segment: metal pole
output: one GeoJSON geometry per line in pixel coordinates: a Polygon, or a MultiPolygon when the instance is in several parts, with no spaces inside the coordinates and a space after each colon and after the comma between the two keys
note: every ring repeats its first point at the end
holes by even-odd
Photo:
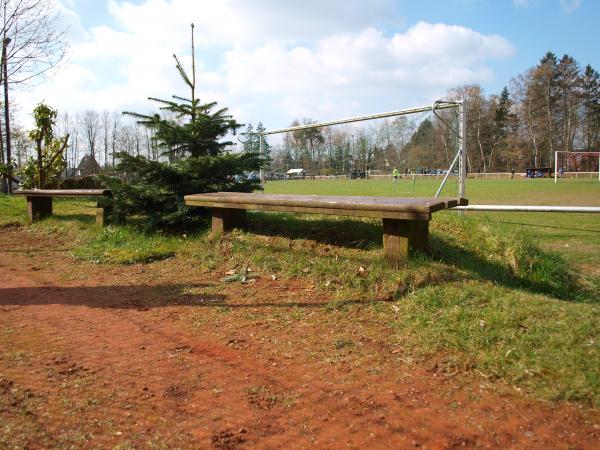
{"type": "Polygon", "coordinates": [[[533,205],[470,205],[466,206],[458,206],[450,209],[452,210],[465,211],[488,211],[511,212],[544,212],[567,213],[600,213],[600,207],[584,206],[549,206],[545,205],[541,206],[533,205]]]}
{"type": "MultiPolygon", "coordinates": [[[[326,122],[321,122],[313,124],[264,131],[260,134],[265,135],[276,134],[286,132],[296,131],[321,127],[375,119],[404,115],[415,113],[431,111],[432,107],[430,106],[400,110],[376,114],[349,118],[326,122]]],[[[435,105],[435,109],[444,109],[460,107],[463,102],[440,102],[435,105]]]]}
{"type": "Polygon", "coordinates": [[[557,178],[558,172],[558,151],[555,151],[555,163],[554,180],[556,185],[557,181],[558,177],[557,178]]]}
{"type": "Polygon", "coordinates": [[[440,194],[447,180],[447,179],[451,173],[453,168],[456,163],[456,160],[459,158],[460,154],[458,151],[454,159],[451,164],[449,169],[445,175],[435,195],[436,199],[440,194]]]}
{"type": "Polygon", "coordinates": [[[459,167],[459,197],[465,198],[465,190],[466,168],[466,157],[465,122],[464,97],[463,100],[459,102],[459,150],[460,154],[459,167]]]}
{"type": "MultiPolygon", "coordinates": [[[[263,137],[262,133],[259,133],[259,152],[261,159],[263,156],[263,137]]],[[[262,161],[261,163],[259,173],[261,187],[264,191],[264,185],[263,170],[262,161]]]]}

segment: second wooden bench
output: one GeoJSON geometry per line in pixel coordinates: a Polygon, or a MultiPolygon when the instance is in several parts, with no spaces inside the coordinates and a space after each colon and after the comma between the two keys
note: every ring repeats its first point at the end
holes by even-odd
{"type": "MultiPolygon", "coordinates": [[[[53,211],[52,199],[55,197],[109,197],[112,191],[105,189],[57,189],[53,190],[43,189],[35,189],[33,190],[21,190],[15,191],[14,195],[21,195],[26,197],[29,222],[33,222],[42,218],[52,215],[53,211]]],[[[99,200],[96,207],[96,223],[102,226],[106,225],[106,207],[103,201],[99,200]]]]}

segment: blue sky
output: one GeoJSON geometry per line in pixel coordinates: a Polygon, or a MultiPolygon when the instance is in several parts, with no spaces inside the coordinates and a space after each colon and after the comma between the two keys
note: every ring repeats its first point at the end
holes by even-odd
{"type": "Polygon", "coordinates": [[[382,0],[304,0],[300,2],[285,2],[274,0],[108,0],[62,0],[66,20],[70,28],[71,54],[67,64],[49,81],[30,91],[18,95],[24,112],[43,99],[63,111],[94,109],[121,110],[125,109],[150,110],[146,97],[186,94],[174,71],[171,54],[176,53],[189,64],[189,22],[196,22],[197,56],[200,67],[200,95],[207,100],[216,100],[228,107],[242,121],[263,121],[270,128],[284,126],[298,116],[323,120],[427,104],[444,95],[448,88],[461,84],[480,83],[487,93],[497,93],[516,75],[533,66],[549,49],[559,56],[569,53],[584,67],[587,63],[600,70],[600,57],[593,34],[600,19],[600,0],[465,0],[428,1],[382,0]]]}

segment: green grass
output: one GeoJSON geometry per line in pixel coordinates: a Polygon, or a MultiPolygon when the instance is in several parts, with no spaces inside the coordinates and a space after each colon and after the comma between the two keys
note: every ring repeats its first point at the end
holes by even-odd
{"type": "MultiPolygon", "coordinates": [[[[600,220],[597,214],[526,213],[492,212],[468,212],[469,216],[479,217],[488,222],[514,233],[527,232],[537,243],[546,249],[561,252],[571,264],[585,264],[584,270],[596,271],[600,276],[600,220]]],[[[524,180],[520,179],[488,180],[476,180],[468,179],[466,186],[467,197],[471,204],[503,204],[585,206],[600,206],[600,182],[596,179],[563,180],[556,184],[550,179],[524,180]]],[[[265,193],[283,194],[334,195],[401,196],[433,196],[440,182],[439,180],[403,180],[395,185],[388,180],[375,179],[371,180],[304,180],[267,182],[265,193]]],[[[456,196],[455,182],[451,181],[448,189],[442,195],[456,196]]]]}
{"type": "Polygon", "coordinates": [[[183,242],[183,238],[156,234],[150,234],[144,233],[131,226],[109,226],[101,230],[84,245],[78,248],[73,252],[73,256],[96,263],[130,264],[151,262],[168,258],[174,256],[181,247],[183,242]]]}
{"type": "MultiPolygon", "coordinates": [[[[470,214],[465,217],[449,212],[435,214],[431,227],[431,254],[414,256],[403,270],[390,270],[381,259],[381,225],[378,220],[284,214],[251,213],[249,231],[235,231],[222,241],[210,241],[206,230],[199,230],[197,235],[184,237],[144,233],[131,226],[100,229],[93,224],[93,211],[87,202],[73,201],[56,206],[58,216],[35,225],[39,230],[59,228],[80,238],[73,253],[80,258],[99,263],[126,264],[152,261],[175,256],[191,261],[198,268],[216,271],[220,278],[225,269],[251,267],[256,275],[303,279],[330,299],[322,314],[342,314],[349,327],[361,320],[361,303],[377,318],[377,327],[391,327],[390,342],[398,342],[414,358],[433,359],[446,374],[465,371],[486,380],[513,386],[540,398],[572,401],[600,408],[600,276],[599,272],[600,222],[595,215],[547,214],[470,214]],[[392,301],[372,303],[373,298],[392,301]]],[[[543,180],[470,181],[471,203],[543,203],[543,199],[559,198],[566,204],[599,204],[600,183],[581,182],[554,184],[543,180]]],[[[309,193],[330,194],[390,195],[396,187],[376,181],[335,181],[267,183],[267,192],[309,193]]],[[[24,200],[0,197],[0,216],[22,221],[24,200]]],[[[341,352],[351,341],[341,337],[331,348],[341,352]]],[[[275,314],[275,309],[261,311],[262,315],[275,314]]]]}
{"type": "MultiPolygon", "coordinates": [[[[533,204],[546,205],[551,204],[600,206],[600,182],[596,179],[563,180],[556,185],[552,179],[542,179],[524,180],[520,179],[484,180],[468,179],[466,185],[466,195],[472,204],[492,203],[497,204],[533,204]]],[[[403,180],[395,184],[388,179],[350,180],[346,179],[307,180],[271,181],[265,184],[265,192],[273,194],[339,195],[392,196],[433,196],[442,180],[403,180]]],[[[457,196],[456,180],[451,178],[441,194],[448,196],[457,196]]]]}
{"type": "Polygon", "coordinates": [[[26,223],[26,201],[22,198],[20,199],[0,194],[0,229],[12,226],[18,226],[26,223]]]}
{"type": "MultiPolygon", "coordinates": [[[[82,199],[53,199],[53,216],[45,220],[45,223],[78,222],[87,226],[95,222],[95,214],[96,202],[82,199]]],[[[27,205],[24,197],[20,196],[9,196],[0,194],[0,228],[11,226],[19,226],[28,224],[27,213],[27,205]]]]}

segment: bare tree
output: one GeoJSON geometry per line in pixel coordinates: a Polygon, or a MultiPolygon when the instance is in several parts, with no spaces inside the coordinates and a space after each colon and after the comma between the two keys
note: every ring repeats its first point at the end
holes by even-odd
{"type": "Polygon", "coordinates": [[[115,154],[117,150],[119,130],[121,125],[121,120],[122,114],[114,111],[112,113],[112,127],[111,129],[112,133],[111,142],[111,146],[112,154],[111,152],[112,162],[113,169],[115,165],[115,154]]]}
{"type": "Polygon", "coordinates": [[[102,142],[104,154],[103,156],[104,160],[104,167],[108,166],[109,143],[109,139],[111,135],[111,121],[110,112],[106,110],[103,110],[100,119],[102,131],[102,142]]]}
{"type": "Polygon", "coordinates": [[[58,15],[54,0],[0,0],[2,57],[1,62],[0,78],[4,88],[4,121],[6,140],[6,160],[9,164],[9,175],[12,170],[10,163],[11,158],[10,116],[9,85],[23,84],[44,76],[64,58],[67,47],[63,32],[58,25],[58,15]]]}
{"type": "Polygon", "coordinates": [[[98,135],[100,127],[100,116],[98,112],[93,110],[85,110],[80,117],[80,123],[90,156],[95,159],[96,157],[96,148],[98,139],[98,135]]]}

